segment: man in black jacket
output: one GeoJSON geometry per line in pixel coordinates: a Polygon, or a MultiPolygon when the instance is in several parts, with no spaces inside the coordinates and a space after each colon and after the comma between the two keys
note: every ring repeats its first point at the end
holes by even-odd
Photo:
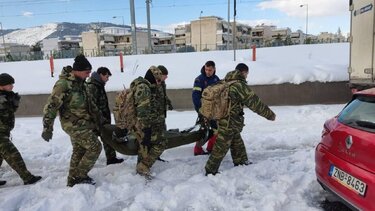
{"type": "MultiPolygon", "coordinates": [[[[99,67],[96,72],[93,72],[87,82],[88,91],[90,92],[93,97],[94,102],[97,106],[101,113],[103,122],[102,121],[102,125],[107,124],[111,124],[111,112],[109,108],[108,102],[108,98],[105,89],[105,85],[111,75],[112,75],[109,69],[105,67],[99,67]]],[[[120,163],[125,160],[121,158],[116,158],[116,153],[114,149],[104,142],[103,141],[103,145],[105,153],[107,160],[107,165],[113,164],[120,163]]]]}

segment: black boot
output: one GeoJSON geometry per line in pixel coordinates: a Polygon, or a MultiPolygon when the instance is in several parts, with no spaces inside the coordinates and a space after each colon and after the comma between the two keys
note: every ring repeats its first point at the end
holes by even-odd
{"type": "Polygon", "coordinates": [[[34,184],[35,183],[39,181],[42,177],[40,176],[34,176],[33,174],[32,178],[27,181],[24,181],[24,185],[34,184]]]}
{"type": "Polygon", "coordinates": [[[94,185],[96,184],[95,180],[88,176],[84,178],[69,177],[68,180],[67,186],[70,187],[72,187],[77,184],[89,184],[94,185]]]}
{"type": "Polygon", "coordinates": [[[7,184],[6,183],[6,181],[0,180],[0,186],[7,184]]]}
{"type": "Polygon", "coordinates": [[[239,163],[234,164],[234,166],[245,166],[253,164],[251,163],[253,162],[246,160],[248,161],[244,161],[239,163]]]}
{"type": "Polygon", "coordinates": [[[107,161],[107,165],[116,164],[121,163],[125,160],[121,158],[113,158],[108,160],[107,161]]]}

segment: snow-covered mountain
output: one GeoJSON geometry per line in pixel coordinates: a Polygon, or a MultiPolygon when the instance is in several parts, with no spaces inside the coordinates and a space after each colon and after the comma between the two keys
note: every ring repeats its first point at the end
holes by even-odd
{"type": "MultiPolygon", "coordinates": [[[[81,35],[82,32],[100,28],[109,27],[124,27],[130,29],[131,27],[127,25],[119,25],[111,23],[104,22],[88,23],[74,23],[64,22],[62,23],[50,23],[39,26],[31,27],[23,29],[11,29],[5,30],[0,33],[0,37],[4,32],[4,39],[5,43],[15,43],[29,45],[34,45],[38,42],[46,38],[50,38],[63,37],[66,35],[81,35]]],[[[146,30],[143,28],[137,27],[138,30],[146,30]]],[[[159,31],[157,30],[151,30],[154,31],[159,31]]]]}
{"type": "Polygon", "coordinates": [[[4,35],[5,42],[8,43],[15,43],[29,45],[33,45],[47,37],[53,33],[57,30],[58,24],[54,23],[48,23],[50,24],[45,24],[41,26],[34,27],[23,29],[16,30],[10,33],[4,35]]]}

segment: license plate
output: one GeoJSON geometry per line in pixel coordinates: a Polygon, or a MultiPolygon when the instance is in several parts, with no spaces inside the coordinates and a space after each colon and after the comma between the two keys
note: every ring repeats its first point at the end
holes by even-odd
{"type": "Polygon", "coordinates": [[[364,196],[367,186],[364,182],[349,174],[342,170],[338,168],[333,165],[331,165],[330,169],[329,174],[333,179],[337,181],[344,186],[353,191],[357,193],[362,196],[364,196]]]}

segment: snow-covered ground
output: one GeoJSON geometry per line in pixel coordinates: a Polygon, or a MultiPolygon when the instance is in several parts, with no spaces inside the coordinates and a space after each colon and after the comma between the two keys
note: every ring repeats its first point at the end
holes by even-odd
{"type": "MultiPolygon", "coordinates": [[[[126,161],[121,164],[107,166],[103,151],[90,174],[97,182],[97,186],[77,185],[72,188],[65,187],[71,152],[69,137],[62,131],[58,121],[55,122],[54,138],[48,143],[40,138],[42,126],[40,117],[30,118],[17,118],[13,136],[13,141],[23,156],[27,165],[31,172],[43,176],[43,180],[33,185],[23,186],[20,177],[5,163],[0,170],[0,178],[7,180],[7,184],[0,188],[0,210],[135,210],[254,210],[258,211],[303,210],[323,210],[320,206],[325,197],[324,192],[316,181],[314,169],[314,150],[319,140],[324,121],[338,113],[344,105],[308,105],[306,106],[287,106],[271,107],[277,115],[276,122],[268,121],[247,109],[245,113],[245,127],[242,135],[246,145],[249,158],[254,164],[247,166],[233,167],[229,152],[220,167],[221,175],[204,177],[204,166],[208,158],[207,156],[193,156],[193,144],[183,146],[165,151],[162,156],[169,163],[157,162],[152,169],[155,179],[146,183],[144,178],[135,173],[136,157],[121,155],[126,161]]],[[[167,128],[187,128],[195,122],[196,114],[192,111],[177,112],[173,111],[168,113],[167,128]]]]}
{"type": "MultiPolygon", "coordinates": [[[[122,74],[120,70],[120,60],[118,56],[108,57],[88,57],[95,71],[99,66],[105,66],[109,68],[113,75],[106,86],[107,91],[117,91],[129,86],[131,81],[139,76],[144,76],[148,68],[152,65],[165,65],[169,71],[169,75],[166,86],[170,89],[192,88],[194,79],[199,74],[201,68],[207,60],[212,60],[216,63],[217,75],[222,79],[227,72],[233,70],[239,62],[246,63],[250,69],[248,80],[250,85],[276,84],[287,83],[299,84],[308,81],[330,82],[335,81],[348,81],[349,43],[335,43],[333,44],[305,45],[299,45],[282,47],[264,48],[257,49],[257,60],[252,62],[252,49],[236,51],[236,61],[234,61],[233,51],[217,51],[186,53],[142,55],[134,55],[124,57],[124,64],[125,68],[122,74]]],[[[15,91],[21,94],[46,94],[50,92],[61,71],[64,66],[73,64],[74,58],[68,59],[58,59],[54,60],[54,78],[50,78],[50,62],[49,60],[0,63],[0,72],[7,72],[15,77],[16,81],[15,91]]]]}

